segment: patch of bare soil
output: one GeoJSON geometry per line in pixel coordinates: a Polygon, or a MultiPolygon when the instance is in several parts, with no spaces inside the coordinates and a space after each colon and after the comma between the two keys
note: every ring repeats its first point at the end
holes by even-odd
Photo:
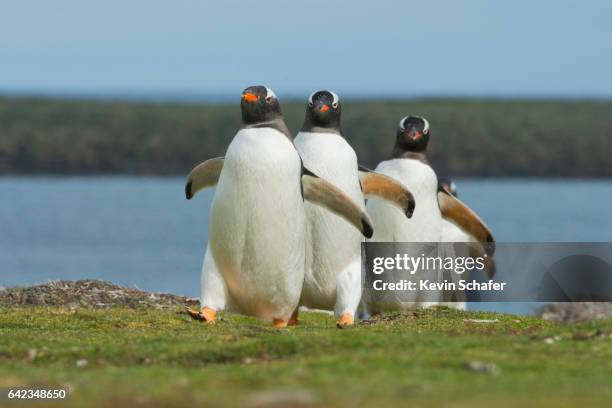
{"type": "Polygon", "coordinates": [[[41,306],[78,307],[94,309],[104,309],[119,306],[131,308],[150,308],[163,309],[196,305],[199,300],[171,294],[150,292],[134,288],[130,288],[98,280],[79,280],[77,281],[54,281],[40,285],[25,287],[10,287],[6,288],[0,287],[0,306],[41,306]]]}

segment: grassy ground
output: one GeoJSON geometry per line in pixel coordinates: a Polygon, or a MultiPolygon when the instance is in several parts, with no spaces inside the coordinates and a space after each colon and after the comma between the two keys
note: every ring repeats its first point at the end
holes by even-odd
{"type": "Polygon", "coordinates": [[[310,313],[302,313],[300,326],[278,331],[247,317],[227,315],[215,326],[205,326],[176,311],[112,309],[99,311],[32,308],[0,308],[0,387],[36,384],[68,386],[72,391],[69,401],[58,406],[204,406],[370,406],[517,406],[612,406],[612,320],[564,326],[534,318],[486,313],[462,312],[445,309],[386,315],[370,323],[343,330],[336,330],[332,316],[310,313]],[[472,322],[464,319],[499,319],[494,322],[472,322]]]}

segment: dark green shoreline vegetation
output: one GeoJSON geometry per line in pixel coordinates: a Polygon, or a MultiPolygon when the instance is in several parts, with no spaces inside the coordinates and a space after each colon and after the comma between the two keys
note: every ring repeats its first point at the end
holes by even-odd
{"type": "MultiPolygon", "coordinates": [[[[388,156],[394,141],[395,129],[400,118],[408,114],[418,114],[429,118],[432,128],[430,159],[441,175],[495,177],[612,177],[612,101],[568,101],[481,99],[418,99],[406,101],[345,101],[343,108],[344,133],[356,150],[362,163],[371,166],[388,156]]],[[[39,99],[33,98],[0,97],[0,174],[171,174],[184,175],[196,164],[211,156],[222,155],[240,123],[239,104],[220,105],[39,99]]],[[[304,113],[304,102],[289,101],[282,104],[289,128],[295,133],[300,128],[304,113]]]]}

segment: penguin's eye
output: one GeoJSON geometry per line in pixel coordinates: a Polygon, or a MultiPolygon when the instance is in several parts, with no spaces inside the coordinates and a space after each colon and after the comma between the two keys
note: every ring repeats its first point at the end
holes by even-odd
{"type": "Polygon", "coordinates": [[[338,103],[336,102],[335,101],[332,105],[332,106],[335,110],[338,106],[338,103]]]}
{"type": "Polygon", "coordinates": [[[311,109],[314,105],[314,103],[313,102],[309,102],[308,105],[311,109]]]}
{"type": "Polygon", "coordinates": [[[271,102],[272,98],[272,96],[267,96],[265,99],[267,103],[271,102]]]}

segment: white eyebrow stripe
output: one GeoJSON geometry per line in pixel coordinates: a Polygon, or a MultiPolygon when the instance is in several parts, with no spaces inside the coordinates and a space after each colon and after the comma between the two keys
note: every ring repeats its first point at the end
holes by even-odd
{"type": "Polygon", "coordinates": [[[277,98],[276,95],[270,88],[266,87],[266,92],[267,90],[266,97],[267,98],[268,98],[272,97],[277,98]]]}
{"type": "Polygon", "coordinates": [[[423,120],[424,124],[424,128],[423,133],[426,134],[428,133],[429,129],[429,122],[423,117],[419,117],[423,120]]]}
{"type": "Polygon", "coordinates": [[[308,101],[309,103],[313,103],[313,99],[314,95],[320,92],[327,92],[332,95],[333,100],[332,103],[334,104],[338,104],[339,102],[339,98],[337,94],[335,92],[327,90],[317,90],[310,94],[308,101]]]}
{"type": "MultiPolygon", "coordinates": [[[[430,125],[427,119],[423,117],[419,116],[413,116],[420,119],[424,122],[424,126],[423,133],[426,134],[429,132],[430,125]]],[[[403,118],[402,118],[399,123],[399,127],[401,130],[405,130],[404,122],[411,116],[407,116],[403,118]]]]}
{"type": "Polygon", "coordinates": [[[327,91],[333,96],[333,104],[338,104],[339,102],[339,98],[337,94],[331,91],[327,91]]]}
{"type": "Polygon", "coordinates": [[[309,97],[308,102],[312,104],[313,102],[313,96],[318,92],[320,91],[319,90],[312,92],[309,97]]]}

